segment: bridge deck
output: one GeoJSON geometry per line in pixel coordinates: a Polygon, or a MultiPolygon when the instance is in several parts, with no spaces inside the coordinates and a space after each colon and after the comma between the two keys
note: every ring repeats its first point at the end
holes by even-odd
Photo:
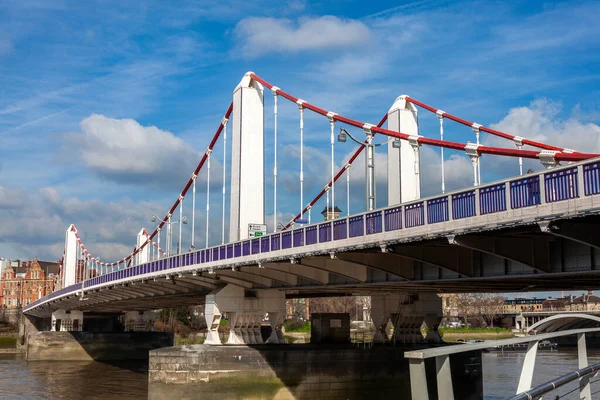
{"type": "Polygon", "coordinates": [[[229,283],[251,289],[280,288],[291,296],[299,295],[385,291],[432,290],[440,292],[581,289],[597,286],[600,267],[596,262],[595,251],[600,245],[593,232],[600,209],[600,161],[593,160],[556,168],[395,206],[242,241],[187,253],[115,271],[57,291],[27,306],[25,313],[46,313],[63,301],[85,292],[82,302],[87,306],[118,302],[153,308],[173,297],[198,303],[205,293],[229,283]]]}

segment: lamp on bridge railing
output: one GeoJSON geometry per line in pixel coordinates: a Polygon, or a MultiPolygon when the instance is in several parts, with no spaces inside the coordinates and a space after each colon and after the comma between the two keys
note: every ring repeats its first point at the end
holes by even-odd
{"type": "MultiPolygon", "coordinates": [[[[389,139],[381,143],[372,144],[372,139],[373,135],[370,129],[365,131],[367,138],[364,142],[357,139],[346,129],[342,127],[337,138],[338,142],[345,143],[349,137],[358,144],[366,147],[365,171],[366,181],[366,195],[367,199],[366,206],[369,211],[373,210],[376,206],[375,165],[374,148],[385,144],[389,143],[389,139]]],[[[400,139],[394,138],[391,145],[395,148],[400,148],[401,144],[400,139]]]]}
{"type": "MultiPolygon", "coordinates": [[[[153,214],[151,222],[163,221],[166,226],[167,224],[167,237],[166,239],[167,247],[166,251],[168,257],[172,255],[172,231],[171,224],[181,223],[186,224],[188,223],[187,216],[182,216],[181,220],[173,221],[169,217],[166,221],[153,214]]],[[[177,254],[179,254],[181,246],[181,228],[180,233],[179,240],[177,246],[177,254]]]]}

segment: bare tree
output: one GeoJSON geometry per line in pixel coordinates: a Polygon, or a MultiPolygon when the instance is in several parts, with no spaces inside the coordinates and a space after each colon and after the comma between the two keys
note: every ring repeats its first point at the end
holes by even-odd
{"type": "Polygon", "coordinates": [[[461,316],[469,323],[473,325],[490,325],[493,329],[494,320],[502,311],[502,305],[504,301],[504,298],[495,294],[483,293],[461,293],[456,295],[456,303],[459,317],[461,316]]]}

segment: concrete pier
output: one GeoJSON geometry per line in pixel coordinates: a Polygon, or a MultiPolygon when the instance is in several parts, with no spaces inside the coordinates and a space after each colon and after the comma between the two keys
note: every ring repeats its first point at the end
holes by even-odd
{"type": "Polygon", "coordinates": [[[109,360],[141,360],[148,359],[150,350],[166,347],[173,345],[173,334],[160,332],[95,333],[81,332],[38,332],[28,334],[25,346],[26,357],[27,361],[40,360],[56,360],[73,361],[96,360],[100,361],[109,360]]]}
{"type": "MultiPolygon", "coordinates": [[[[328,399],[395,398],[410,399],[410,389],[408,363],[403,356],[405,347],[378,346],[367,349],[346,346],[284,345],[226,345],[222,346],[192,345],[154,350],[150,352],[149,367],[149,399],[177,398],[182,400],[198,398],[198,393],[202,393],[202,399],[242,398],[247,399],[328,399]]],[[[471,354],[460,360],[452,360],[456,364],[455,387],[459,391],[457,399],[482,399],[481,354],[471,354]]],[[[433,362],[430,367],[435,371],[435,366],[433,362]]]]}

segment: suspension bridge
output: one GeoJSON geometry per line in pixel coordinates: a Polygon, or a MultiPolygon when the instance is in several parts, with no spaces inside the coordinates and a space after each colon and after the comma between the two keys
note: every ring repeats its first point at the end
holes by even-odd
{"type": "MultiPolygon", "coordinates": [[[[458,117],[405,95],[399,96],[377,125],[355,120],[297,98],[249,71],[234,90],[233,98],[195,170],[164,217],[155,217],[157,225],[151,232],[140,230],[134,250],[116,262],[104,262],[92,254],[74,225],[67,229],[59,289],[25,307],[24,314],[40,318],[52,317],[52,330],[71,329],[73,319],[81,330],[85,312],[129,312],[135,320],[153,317],[146,310],[206,303],[206,318],[211,334],[206,343],[220,344],[216,331],[223,312],[231,315],[236,334],[230,336],[230,343],[252,343],[262,341],[256,331],[267,311],[273,328],[272,342],[280,342],[286,298],[356,294],[372,295],[375,325],[384,325],[403,303],[402,324],[416,341],[422,320],[435,328],[441,318],[441,304],[435,293],[470,291],[503,292],[529,290],[592,289],[599,283],[600,260],[595,256],[600,242],[594,233],[600,211],[600,155],[584,153],[538,142],[496,130],[458,117]],[[278,104],[287,100],[298,107],[300,140],[299,211],[288,223],[278,225],[278,104]],[[321,191],[307,203],[304,196],[304,119],[307,112],[316,113],[329,126],[331,165],[321,191]],[[214,147],[223,139],[221,245],[209,246],[210,194],[210,170],[214,147]],[[459,151],[473,163],[473,185],[456,191],[446,192],[444,161],[444,150],[459,151]],[[422,146],[438,147],[441,155],[441,193],[427,198],[421,198],[420,154],[422,146]],[[373,137],[387,136],[387,207],[377,209],[373,137]],[[513,158],[520,168],[518,177],[487,183],[481,181],[481,157],[513,158]],[[351,215],[350,171],[362,151],[366,151],[365,209],[351,215]],[[339,169],[335,159],[336,127],[359,128],[367,136],[339,169]],[[199,172],[207,170],[205,246],[196,244],[196,189],[199,172]],[[273,231],[265,232],[265,154],[273,154],[273,231]],[[455,122],[474,132],[475,142],[461,143],[444,140],[444,123],[455,122]],[[419,133],[418,111],[435,114],[439,120],[439,140],[419,133]],[[273,100],[273,149],[265,149],[265,98],[270,92],[273,100]],[[191,197],[191,245],[188,251],[181,244],[184,199],[191,197]],[[494,147],[480,144],[481,132],[507,140],[508,147],[494,147]],[[325,196],[325,221],[315,221],[311,209],[325,196]],[[523,173],[523,159],[538,160],[543,167],[539,172],[523,173]],[[172,224],[179,223],[179,245],[173,250],[172,224]],[[334,206],[345,196],[346,216],[337,215],[334,206]],[[231,130],[231,161],[227,162],[228,126],[231,130]],[[340,196],[341,178],[346,177],[345,193],[340,196]],[[56,320],[61,318],[63,327],[56,327],[56,320]],[[227,222],[226,204],[230,205],[227,222]],[[248,231],[253,225],[258,233],[248,231]]],[[[340,133],[338,140],[345,141],[345,133],[340,133]]]]}

